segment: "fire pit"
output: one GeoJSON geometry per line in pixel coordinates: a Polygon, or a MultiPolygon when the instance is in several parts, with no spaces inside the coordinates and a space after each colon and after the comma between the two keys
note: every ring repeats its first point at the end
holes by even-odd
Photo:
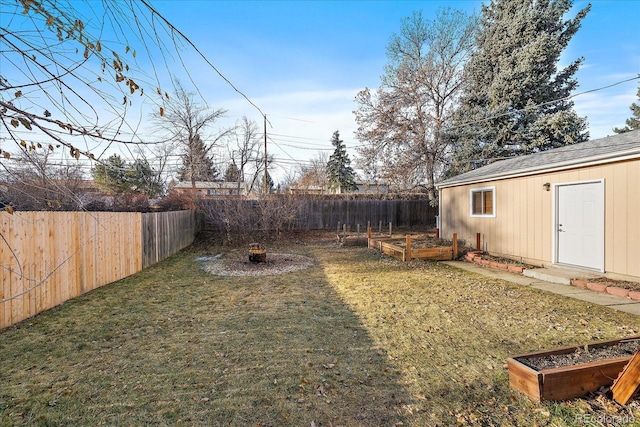
{"type": "Polygon", "coordinates": [[[266,262],[266,250],[258,243],[250,243],[249,246],[249,261],[255,263],[262,263],[266,262]]]}

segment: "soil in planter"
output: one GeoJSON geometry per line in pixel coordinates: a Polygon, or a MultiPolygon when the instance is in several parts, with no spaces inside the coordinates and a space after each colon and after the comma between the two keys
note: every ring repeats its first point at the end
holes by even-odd
{"type": "Polygon", "coordinates": [[[571,353],[561,354],[554,354],[542,356],[516,358],[519,362],[539,371],[562,367],[566,367],[591,362],[633,355],[640,347],[640,340],[633,340],[631,341],[623,341],[616,344],[599,347],[591,347],[587,346],[578,348],[577,350],[571,353]]]}
{"type": "Polygon", "coordinates": [[[536,268],[535,266],[518,261],[508,258],[499,257],[486,254],[481,254],[481,259],[493,261],[503,264],[511,265],[527,269],[531,269],[536,268]]]}
{"type": "MultiPolygon", "coordinates": [[[[435,238],[435,235],[425,234],[411,234],[411,245],[412,249],[429,249],[443,247],[451,247],[453,244],[452,240],[440,238],[435,238]]],[[[385,242],[404,248],[406,247],[406,237],[401,237],[403,238],[385,240],[385,242]]],[[[459,238],[459,248],[462,248],[462,242],[459,238]]]]}

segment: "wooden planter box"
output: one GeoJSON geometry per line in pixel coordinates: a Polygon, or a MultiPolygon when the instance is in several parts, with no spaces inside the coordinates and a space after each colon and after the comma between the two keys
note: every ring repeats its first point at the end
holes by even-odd
{"type": "Polygon", "coordinates": [[[371,237],[371,233],[369,231],[368,244],[368,248],[377,250],[385,254],[396,258],[404,262],[414,259],[441,261],[451,260],[457,257],[458,253],[457,240],[457,234],[453,233],[453,247],[447,247],[425,248],[419,249],[412,249],[411,242],[411,236],[407,235],[405,239],[405,247],[403,247],[389,242],[394,241],[398,239],[386,238],[388,239],[375,239],[371,237]]]}
{"type": "MultiPolygon", "coordinates": [[[[556,368],[538,371],[520,362],[519,359],[542,357],[554,354],[566,354],[571,353],[586,346],[574,346],[554,350],[530,353],[511,357],[507,359],[510,386],[514,389],[521,391],[531,398],[537,401],[552,400],[556,401],[577,398],[596,391],[603,386],[610,386],[631,359],[632,355],[556,368]]],[[[604,341],[588,344],[588,348],[595,348],[614,345],[622,341],[640,339],[638,336],[608,341],[604,341]]]]}

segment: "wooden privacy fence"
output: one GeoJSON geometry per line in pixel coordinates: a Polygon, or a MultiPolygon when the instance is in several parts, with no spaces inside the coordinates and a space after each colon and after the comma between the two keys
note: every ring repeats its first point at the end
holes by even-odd
{"type": "Polygon", "coordinates": [[[382,223],[387,224],[391,222],[396,227],[435,226],[435,219],[439,208],[431,206],[429,201],[425,199],[407,200],[353,200],[335,199],[333,200],[307,200],[299,205],[295,226],[299,229],[334,229],[340,224],[346,224],[350,226],[382,223]]]}
{"type": "Polygon", "coordinates": [[[12,215],[4,212],[0,214],[0,330],[94,289],[136,273],[191,244],[195,235],[195,215],[193,211],[154,213],[94,212],[17,212],[12,215]]]}
{"type": "Polygon", "coordinates": [[[226,228],[248,230],[260,230],[265,228],[265,217],[276,215],[280,220],[282,228],[302,230],[323,229],[334,229],[339,226],[346,225],[352,228],[359,224],[386,224],[391,223],[396,227],[413,227],[434,226],[438,208],[430,205],[429,201],[425,199],[399,200],[373,200],[351,199],[314,199],[276,197],[259,201],[251,200],[205,200],[201,207],[211,215],[205,215],[207,228],[220,230],[226,228]]]}

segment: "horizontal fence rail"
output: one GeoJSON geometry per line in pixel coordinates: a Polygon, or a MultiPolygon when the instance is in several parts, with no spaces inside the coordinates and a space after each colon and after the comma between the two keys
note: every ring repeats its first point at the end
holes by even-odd
{"type": "Polygon", "coordinates": [[[138,272],[142,269],[176,252],[192,243],[195,235],[195,216],[193,211],[155,213],[95,212],[17,212],[12,215],[5,212],[0,214],[0,330],[80,295],[138,272]]]}

